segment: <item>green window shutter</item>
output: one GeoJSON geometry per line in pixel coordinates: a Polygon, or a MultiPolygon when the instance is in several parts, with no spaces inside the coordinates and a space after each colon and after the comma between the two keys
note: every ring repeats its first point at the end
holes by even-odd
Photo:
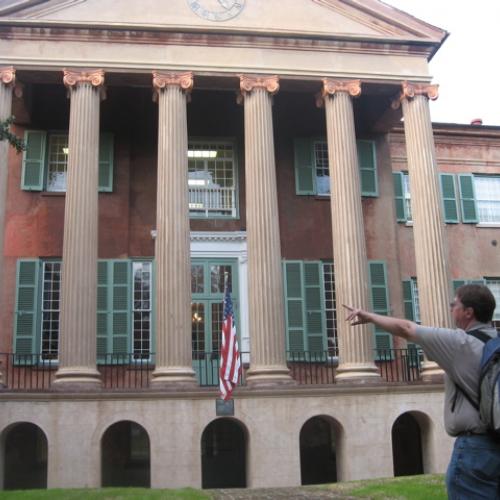
{"type": "Polygon", "coordinates": [[[100,192],[113,192],[113,164],[114,160],[113,151],[113,135],[110,133],[101,133],[99,143],[99,171],[98,175],[99,189],[100,192]]]}
{"type": "Polygon", "coordinates": [[[455,176],[452,174],[440,174],[440,183],[445,223],[459,223],[459,218],[455,185],[455,176]]]}
{"type": "Polygon", "coordinates": [[[38,353],[37,344],[39,297],[39,273],[40,265],[38,259],[21,259],[17,261],[16,280],[16,293],[14,327],[14,353],[22,356],[15,362],[25,364],[30,364],[36,362],[35,356],[27,356],[38,353]]]}
{"type": "Polygon", "coordinates": [[[326,329],[324,307],[324,288],[322,266],[322,262],[303,262],[304,278],[304,291],[306,319],[306,333],[307,339],[306,350],[313,354],[312,359],[319,360],[327,348],[326,329]]]}
{"type": "Polygon", "coordinates": [[[130,353],[130,324],[131,308],[130,289],[131,285],[130,274],[130,269],[131,265],[129,260],[115,260],[111,261],[112,271],[111,285],[112,291],[111,336],[111,352],[115,355],[121,355],[117,361],[128,361],[126,354],[130,353]]]}
{"type": "Polygon", "coordinates": [[[408,280],[403,280],[403,294],[404,308],[405,318],[409,320],[414,321],[415,317],[414,312],[414,301],[412,283],[410,279],[406,279],[408,280]]]}
{"type": "Polygon", "coordinates": [[[97,281],[98,285],[97,294],[97,359],[98,363],[106,363],[107,359],[106,354],[111,352],[109,339],[110,325],[110,308],[111,302],[110,283],[111,265],[110,261],[104,260],[98,260],[98,277],[97,281]]]}
{"type": "Polygon", "coordinates": [[[474,191],[474,180],[472,175],[468,174],[458,174],[459,183],[462,218],[463,223],[477,223],[478,221],[474,191]]]}
{"type": "Polygon", "coordinates": [[[301,195],[307,195],[316,194],[316,178],[314,154],[313,143],[311,139],[295,139],[294,146],[295,175],[296,189],[296,194],[301,195]]]}
{"type": "Polygon", "coordinates": [[[376,150],[374,141],[358,140],[357,143],[357,149],[360,172],[361,184],[361,192],[362,196],[378,197],[378,187],[376,161],[376,150]]]}
{"type": "Polygon", "coordinates": [[[305,332],[306,328],[305,321],[305,310],[303,286],[303,273],[302,262],[298,261],[284,261],[284,279],[286,332],[287,336],[286,340],[287,350],[293,352],[303,352],[305,349],[305,332]]]}
{"type": "Polygon", "coordinates": [[[21,189],[32,191],[40,191],[43,189],[44,177],[45,152],[46,146],[46,133],[42,131],[26,131],[24,137],[26,149],[23,153],[22,167],[21,184],[21,189]]]}
{"type": "MultiPolygon", "coordinates": [[[[385,262],[381,261],[369,261],[369,281],[373,311],[378,314],[384,315],[388,315],[389,311],[389,300],[387,286],[387,275],[385,262]]],[[[387,349],[392,349],[393,342],[392,335],[375,326],[374,333],[375,331],[374,344],[376,349],[381,351],[377,351],[377,359],[387,359],[392,354],[383,351],[387,349]]]]}
{"type": "Polygon", "coordinates": [[[396,213],[396,217],[398,222],[406,222],[407,218],[404,195],[404,185],[403,172],[393,172],[393,178],[395,198],[396,213]]]}

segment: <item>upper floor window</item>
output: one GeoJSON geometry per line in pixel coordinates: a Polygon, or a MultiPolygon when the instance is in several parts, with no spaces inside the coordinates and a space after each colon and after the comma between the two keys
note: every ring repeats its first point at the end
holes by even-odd
{"type": "Polygon", "coordinates": [[[328,150],[326,142],[314,142],[314,152],[316,175],[317,195],[330,195],[330,179],[328,157],[328,150]]]}
{"type": "Polygon", "coordinates": [[[408,173],[403,173],[403,192],[405,207],[407,222],[412,222],[411,198],[410,187],[410,179],[408,173]]]}
{"type": "Polygon", "coordinates": [[[237,217],[237,191],[236,158],[234,145],[230,142],[214,142],[210,141],[200,142],[191,141],[188,146],[188,176],[189,208],[191,216],[206,217],[237,217]]]}
{"type": "MultiPolygon", "coordinates": [[[[326,141],[309,138],[296,138],[294,145],[295,175],[296,195],[307,195],[330,196],[330,173],[328,153],[328,145],[326,141]]],[[[360,172],[361,196],[378,197],[378,187],[375,142],[368,140],[356,140],[358,163],[360,172]]]]}
{"type": "Polygon", "coordinates": [[[403,295],[404,301],[405,317],[419,324],[421,323],[421,319],[419,298],[417,278],[413,277],[403,281],[403,295]]]}
{"type": "MultiPolygon", "coordinates": [[[[68,144],[68,133],[56,133],[34,130],[26,130],[25,137],[26,149],[23,154],[21,185],[22,190],[34,191],[65,192],[67,184],[68,144]]],[[[101,133],[99,140],[99,150],[98,157],[99,165],[98,178],[99,192],[111,192],[113,188],[113,135],[108,133],[101,133]]]]}
{"type": "Polygon", "coordinates": [[[500,176],[474,176],[474,186],[478,223],[500,223],[500,176]]]}
{"type": "Polygon", "coordinates": [[[66,192],[67,163],[68,157],[68,135],[64,134],[54,134],[49,136],[48,145],[47,177],[46,188],[47,191],[55,191],[66,192]]]}
{"type": "MultiPolygon", "coordinates": [[[[488,176],[465,174],[440,173],[439,178],[443,214],[445,223],[462,223],[500,224],[500,176],[488,176]]],[[[411,200],[408,174],[404,172],[393,172],[397,222],[408,222],[412,220],[411,200]]]]}

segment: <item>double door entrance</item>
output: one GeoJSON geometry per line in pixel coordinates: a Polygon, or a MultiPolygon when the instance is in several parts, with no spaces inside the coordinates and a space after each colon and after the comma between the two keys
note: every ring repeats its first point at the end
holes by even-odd
{"type": "Polygon", "coordinates": [[[219,382],[218,378],[219,358],[224,306],[223,302],[225,275],[231,292],[237,332],[239,332],[238,323],[239,314],[237,264],[237,259],[192,259],[191,270],[191,285],[192,301],[191,305],[192,323],[192,350],[193,368],[196,372],[199,383],[203,386],[216,386],[219,382]]]}

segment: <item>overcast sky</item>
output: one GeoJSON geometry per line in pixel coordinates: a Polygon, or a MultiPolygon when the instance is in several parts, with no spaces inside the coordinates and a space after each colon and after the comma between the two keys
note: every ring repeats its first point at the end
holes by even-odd
{"type": "Polygon", "coordinates": [[[382,1],[449,32],[449,36],[430,63],[430,70],[433,77],[433,83],[439,84],[440,94],[438,100],[431,103],[431,114],[433,122],[468,123],[475,118],[482,118],[484,125],[500,125],[500,61],[498,55],[500,47],[500,0],[476,0],[472,1],[454,0],[384,0],[382,1]]]}

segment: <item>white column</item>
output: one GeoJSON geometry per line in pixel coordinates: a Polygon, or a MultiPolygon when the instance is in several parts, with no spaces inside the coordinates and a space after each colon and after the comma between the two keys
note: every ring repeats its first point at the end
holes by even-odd
{"type": "Polygon", "coordinates": [[[249,322],[251,353],[251,362],[246,381],[250,386],[288,383],[292,382],[286,363],[286,353],[283,284],[281,260],[280,238],[272,112],[272,97],[279,89],[278,77],[274,76],[267,77],[241,76],[240,83],[244,104],[245,146],[245,173],[246,181],[249,305],[249,322]]]}
{"type": "Polygon", "coordinates": [[[351,381],[379,380],[380,376],[373,360],[373,331],[370,325],[362,325],[354,329],[345,321],[346,313],[341,304],[356,305],[365,309],[369,308],[368,287],[368,269],[362,208],[360,180],[357,152],[352,98],[361,94],[361,85],[359,80],[343,82],[324,79],[322,94],[325,103],[331,189],[331,209],[336,301],[339,306],[337,310],[337,326],[340,362],[336,376],[337,381],[351,381]]]}
{"type": "MultiPolygon", "coordinates": [[[[5,223],[6,206],[8,171],[8,162],[9,144],[7,140],[0,141],[0,276],[4,276],[3,261],[4,263],[4,245],[5,223]]],[[[15,82],[15,68],[11,67],[0,67],[0,120],[3,121],[11,116],[12,102],[12,93],[15,82]]],[[[0,291],[0,314],[3,309],[3,298],[5,290],[0,291]]],[[[2,373],[0,369],[0,385],[2,382],[2,373]]]]}
{"type": "Polygon", "coordinates": [[[153,84],[159,107],[158,142],[157,218],[156,257],[156,319],[157,341],[156,369],[153,373],[152,383],[156,386],[173,384],[172,388],[196,385],[195,373],[192,367],[191,342],[191,274],[188,193],[188,166],[187,151],[188,147],[187,116],[187,95],[193,87],[193,73],[171,74],[164,74],[153,72],[153,84]]]}
{"type": "Polygon", "coordinates": [[[100,105],[103,90],[104,74],[102,70],[83,72],[64,70],[64,81],[70,96],[70,113],[67,176],[62,267],[60,327],[59,342],[59,368],[56,373],[55,388],[65,388],[69,385],[81,388],[93,388],[101,386],[100,375],[96,368],[97,259],[98,225],[98,160],[100,105]]]}
{"type": "MultiPolygon", "coordinates": [[[[419,298],[422,324],[431,326],[452,328],[452,322],[449,308],[450,292],[450,284],[447,257],[445,229],[440,199],[440,191],[435,149],[428,99],[436,99],[438,95],[438,85],[415,85],[404,81],[400,98],[403,112],[413,221],[413,228],[419,298]]],[[[443,374],[435,363],[427,360],[423,366],[422,377],[428,377],[443,374]]]]}

